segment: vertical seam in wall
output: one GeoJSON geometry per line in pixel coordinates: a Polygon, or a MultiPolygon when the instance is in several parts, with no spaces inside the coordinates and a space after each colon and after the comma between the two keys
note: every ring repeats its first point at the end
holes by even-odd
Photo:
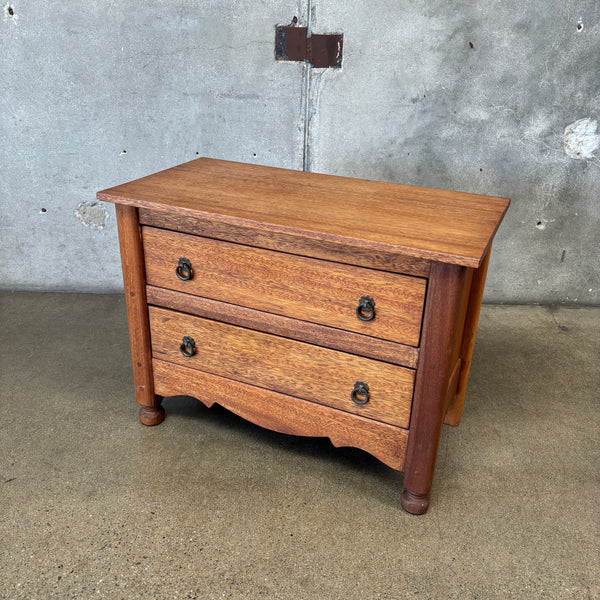
{"type": "MultiPolygon", "coordinates": [[[[310,171],[309,135],[309,129],[312,112],[311,102],[310,98],[311,94],[311,78],[312,66],[310,62],[305,60],[304,65],[304,84],[303,88],[304,100],[304,125],[303,148],[303,171],[310,171]]],[[[312,4],[312,0],[307,0],[307,37],[311,37],[311,26],[312,4]]]]}
{"type": "Polygon", "coordinates": [[[305,67],[304,87],[303,91],[304,97],[304,125],[303,148],[303,171],[310,171],[309,140],[309,129],[311,117],[310,95],[311,79],[311,67],[310,63],[305,62],[305,67]]]}

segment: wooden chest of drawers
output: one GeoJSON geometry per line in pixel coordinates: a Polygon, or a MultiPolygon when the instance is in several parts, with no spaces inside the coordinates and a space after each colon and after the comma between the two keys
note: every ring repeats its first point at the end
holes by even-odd
{"type": "Polygon", "coordinates": [[[492,239],[509,205],[506,199],[299,172],[202,158],[99,193],[98,200],[116,203],[136,395],[141,423],[154,426],[163,420],[162,396],[192,395],[210,407],[215,402],[258,425],[289,434],[329,437],[334,445],[362,448],[392,468],[404,471],[403,508],[416,515],[427,511],[442,423],[459,424],[492,239]]]}

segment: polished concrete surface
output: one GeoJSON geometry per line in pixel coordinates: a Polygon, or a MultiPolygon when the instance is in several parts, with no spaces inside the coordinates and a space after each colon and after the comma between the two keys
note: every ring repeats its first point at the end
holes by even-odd
{"type": "Polygon", "coordinates": [[[433,599],[591,599],[600,597],[599,540],[599,471],[600,309],[488,306],[483,308],[463,420],[458,428],[444,427],[429,513],[418,518],[400,510],[401,476],[359,450],[333,448],[328,440],[292,437],[265,431],[217,407],[209,410],[192,398],[165,399],[167,418],[158,428],[139,425],[133,394],[124,303],[120,296],[3,293],[0,302],[0,599],[130,598],[433,599]]]}

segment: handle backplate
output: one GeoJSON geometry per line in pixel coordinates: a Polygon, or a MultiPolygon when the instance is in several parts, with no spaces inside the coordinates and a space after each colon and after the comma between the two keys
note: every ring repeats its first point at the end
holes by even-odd
{"type": "Polygon", "coordinates": [[[195,342],[193,338],[189,336],[184,336],[181,343],[180,347],[180,351],[182,355],[189,358],[195,355],[196,351],[195,346],[195,342]]]}
{"type": "Polygon", "coordinates": [[[357,381],[354,383],[354,387],[351,393],[351,398],[353,402],[359,405],[363,405],[367,403],[370,399],[369,388],[368,384],[362,381],[357,381]]]}
{"type": "Polygon", "coordinates": [[[178,264],[176,268],[176,274],[179,279],[183,281],[187,281],[191,279],[193,274],[191,262],[186,257],[182,257],[178,259],[178,264]]]}
{"type": "Polygon", "coordinates": [[[358,305],[356,309],[356,316],[362,321],[372,321],[375,317],[375,302],[371,296],[365,295],[360,297],[358,305]]]}

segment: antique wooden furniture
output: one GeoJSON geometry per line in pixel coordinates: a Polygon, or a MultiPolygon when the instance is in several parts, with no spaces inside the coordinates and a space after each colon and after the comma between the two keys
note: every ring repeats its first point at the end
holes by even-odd
{"type": "Polygon", "coordinates": [[[214,402],[261,426],[288,434],[329,437],[335,446],[353,446],[367,451],[392,468],[404,471],[403,508],[418,515],[427,510],[442,423],[457,425],[461,415],[491,242],[508,206],[508,199],[315,174],[202,158],[98,193],[98,199],[116,204],[137,402],[141,405],[139,419],[146,425],[157,425],[166,416],[160,402],[164,396],[191,395],[210,407],[214,402]]]}

